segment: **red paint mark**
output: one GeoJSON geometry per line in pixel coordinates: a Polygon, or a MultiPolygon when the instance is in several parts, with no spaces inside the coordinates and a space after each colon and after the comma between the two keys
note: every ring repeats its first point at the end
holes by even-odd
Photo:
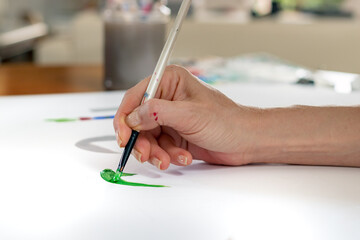
{"type": "Polygon", "coordinates": [[[158,117],[156,117],[155,120],[156,122],[158,119],[158,117]]]}
{"type": "Polygon", "coordinates": [[[93,118],[89,117],[80,117],[79,119],[83,121],[86,120],[91,120],[93,118]]]}
{"type": "Polygon", "coordinates": [[[152,114],[155,116],[158,114],[155,112],[152,114]]]}

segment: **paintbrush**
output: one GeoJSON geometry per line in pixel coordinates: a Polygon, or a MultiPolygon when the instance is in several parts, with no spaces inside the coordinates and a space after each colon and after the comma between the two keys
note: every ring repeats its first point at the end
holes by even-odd
{"type": "MultiPolygon", "coordinates": [[[[169,58],[173,49],[175,42],[181,27],[182,23],[186,16],[192,0],[184,0],[181,5],[171,31],[165,44],[162,51],[145,93],[141,102],[142,104],[155,96],[158,87],[163,75],[165,69],[168,63],[169,58]]],[[[130,138],[124,150],[121,158],[116,172],[113,179],[114,182],[118,181],[121,176],[126,164],[129,157],[137,139],[139,132],[133,129],[130,138]]]]}

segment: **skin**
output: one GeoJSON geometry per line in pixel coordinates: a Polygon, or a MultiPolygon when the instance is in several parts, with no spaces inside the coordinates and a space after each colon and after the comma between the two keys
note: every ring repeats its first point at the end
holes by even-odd
{"type": "Polygon", "coordinates": [[[320,107],[300,106],[265,109],[243,106],[234,102],[220,92],[199,80],[185,69],[178,66],[172,65],[166,68],[155,98],[139,106],[149,81],[149,77],[127,91],[114,118],[114,127],[119,146],[124,147],[127,143],[132,129],[141,131],[132,154],[141,162],[148,161],[163,171],[168,168],[170,163],[181,166],[191,165],[192,159],[199,159],[213,164],[230,165],[241,165],[253,163],[276,163],[318,165],[349,166],[360,167],[360,107],[320,107]]]}

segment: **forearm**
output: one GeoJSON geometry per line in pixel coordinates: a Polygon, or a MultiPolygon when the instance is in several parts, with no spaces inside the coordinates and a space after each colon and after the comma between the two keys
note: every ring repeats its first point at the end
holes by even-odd
{"type": "Polygon", "coordinates": [[[250,156],[251,162],[281,163],[298,164],[321,165],[356,166],[360,167],[360,107],[317,107],[297,106],[290,108],[280,108],[268,109],[261,111],[258,129],[255,134],[256,143],[254,143],[250,156]]]}

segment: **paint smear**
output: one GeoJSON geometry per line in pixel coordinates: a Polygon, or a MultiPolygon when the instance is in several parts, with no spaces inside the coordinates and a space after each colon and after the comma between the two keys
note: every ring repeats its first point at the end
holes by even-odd
{"type": "Polygon", "coordinates": [[[167,187],[169,186],[161,185],[156,185],[141,183],[129,182],[122,179],[122,177],[129,176],[133,176],[137,174],[127,173],[122,173],[122,175],[116,174],[113,170],[109,169],[104,169],[100,174],[103,179],[108,182],[123,185],[133,186],[150,187],[167,187]]]}
{"type": "Polygon", "coordinates": [[[46,119],[46,121],[53,122],[57,122],[61,123],[66,122],[83,121],[96,120],[113,119],[114,117],[114,115],[109,115],[111,116],[102,116],[88,117],[70,118],[62,118],[50,119],[46,119]]]}
{"type": "Polygon", "coordinates": [[[77,119],[62,118],[57,118],[59,119],[46,119],[46,121],[53,122],[70,122],[77,121],[77,119]]]}

